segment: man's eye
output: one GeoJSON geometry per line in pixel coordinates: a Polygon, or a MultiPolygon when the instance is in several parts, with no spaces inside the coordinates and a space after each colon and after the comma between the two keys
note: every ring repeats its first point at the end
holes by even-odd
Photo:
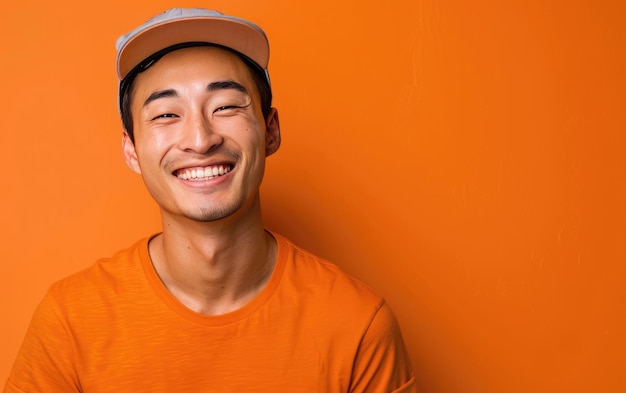
{"type": "Polygon", "coordinates": [[[239,108],[238,106],[234,106],[231,105],[227,106],[223,106],[216,108],[214,112],[217,112],[226,110],[235,108],[239,108]]]}
{"type": "Polygon", "coordinates": [[[162,118],[172,118],[179,117],[175,114],[171,113],[166,113],[157,116],[152,119],[152,120],[156,120],[162,118]]]}

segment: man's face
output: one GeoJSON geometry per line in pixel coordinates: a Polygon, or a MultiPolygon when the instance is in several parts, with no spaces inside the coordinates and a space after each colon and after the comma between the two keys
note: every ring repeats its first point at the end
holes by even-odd
{"type": "Polygon", "coordinates": [[[133,170],[142,175],[145,184],[165,215],[186,217],[198,221],[213,221],[247,211],[258,199],[258,191],[264,172],[265,157],[275,152],[281,143],[277,115],[274,108],[267,120],[262,117],[260,98],[249,70],[237,56],[225,50],[213,47],[194,47],[171,52],[138,76],[135,82],[131,104],[135,137],[134,145],[125,134],[123,143],[126,162],[133,170]]]}

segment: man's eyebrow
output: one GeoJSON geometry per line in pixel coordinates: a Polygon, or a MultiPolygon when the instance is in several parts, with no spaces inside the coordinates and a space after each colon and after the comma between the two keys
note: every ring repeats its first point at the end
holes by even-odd
{"type": "Polygon", "coordinates": [[[151,94],[145,101],[143,105],[145,107],[152,102],[156,100],[161,98],[178,97],[178,93],[173,89],[167,89],[165,90],[157,91],[151,94]]]}
{"type": "Polygon", "coordinates": [[[219,81],[210,83],[207,87],[208,92],[226,89],[233,89],[241,92],[245,94],[249,94],[246,88],[242,85],[237,82],[230,80],[226,81],[219,81]]]}

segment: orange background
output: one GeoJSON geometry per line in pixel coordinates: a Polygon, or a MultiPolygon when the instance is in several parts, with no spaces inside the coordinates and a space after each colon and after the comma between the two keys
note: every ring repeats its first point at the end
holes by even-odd
{"type": "Polygon", "coordinates": [[[621,1],[409,1],[383,2],[321,0],[304,4],[292,0],[185,2],[130,0],[109,0],[94,6],[67,0],[51,2],[25,0],[6,3],[0,15],[1,134],[1,292],[0,381],[4,383],[35,306],[50,283],[159,230],[158,212],[138,177],[123,165],[120,146],[121,127],[116,108],[115,43],[117,36],[166,7],[199,5],[248,18],[264,27],[273,46],[270,70],[283,133],[283,147],[270,160],[262,192],[267,226],[336,263],[383,294],[398,315],[423,392],[626,392],[625,298],[626,284],[625,86],[626,8],[621,1]]]}

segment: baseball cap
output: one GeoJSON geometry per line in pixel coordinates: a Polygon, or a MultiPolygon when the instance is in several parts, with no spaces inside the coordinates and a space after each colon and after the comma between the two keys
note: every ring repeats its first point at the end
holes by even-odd
{"type": "Polygon", "coordinates": [[[252,22],[237,17],[226,15],[217,11],[200,8],[174,8],[157,15],[127,34],[121,36],[117,41],[117,74],[121,81],[136,67],[153,54],[170,47],[180,44],[197,42],[216,44],[232,49],[248,58],[258,65],[264,72],[269,85],[269,75],[267,71],[269,59],[269,41],[261,28],[252,22]]]}

